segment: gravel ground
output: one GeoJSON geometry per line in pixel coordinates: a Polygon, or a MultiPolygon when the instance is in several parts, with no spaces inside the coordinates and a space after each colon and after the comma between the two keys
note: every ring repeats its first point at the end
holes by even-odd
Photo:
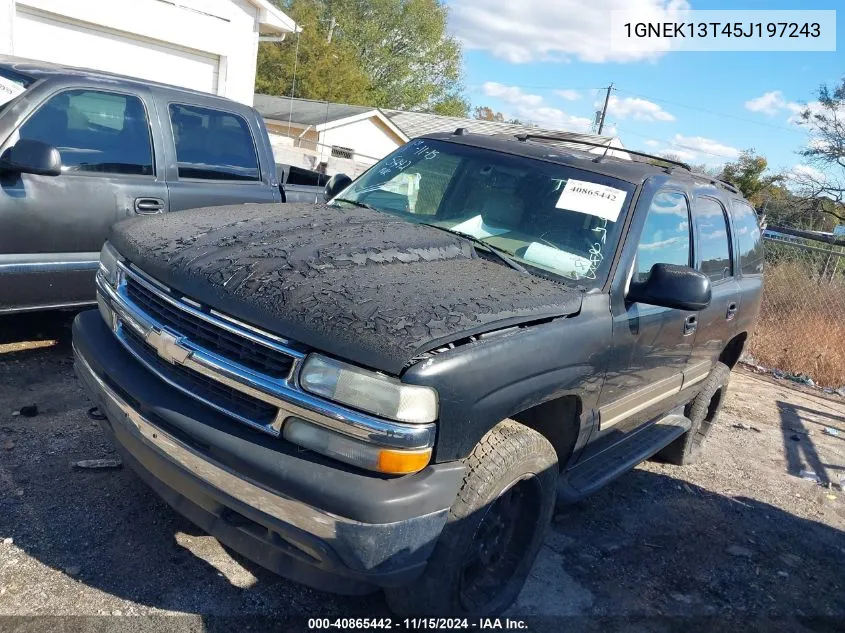
{"type": "MultiPolygon", "coordinates": [[[[708,630],[723,622],[761,623],[759,630],[845,630],[845,497],[838,484],[845,471],[845,401],[739,370],[735,373],[725,411],[699,466],[682,468],[648,462],[582,503],[557,509],[552,531],[511,616],[543,616],[532,623],[598,630],[596,622],[613,623],[617,630],[672,630],[698,623],[708,630]],[[814,470],[821,484],[800,477],[801,470],[814,470]],[[839,430],[839,437],[825,434],[825,427],[839,430]]],[[[389,615],[381,595],[347,598],[317,592],[285,580],[228,551],[167,507],[129,470],[78,471],[70,466],[76,460],[116,457],[97,426],[85,414],[90,405],[73,377],[69,328],[72,314],[54,313],[0,318],[0,617],[0,630],[221,630],[266,629],[269,623],[297,622],[304,628],[304,616],[369,617],[389,615]],[[70,618],[64,616],[156,616],[168,614],[184,617],[70,618]],[[14,413],[33,403],[39,408],[34,418],[14,413]],[[10,617],[38,615],[63,618],[10,617]]]]}

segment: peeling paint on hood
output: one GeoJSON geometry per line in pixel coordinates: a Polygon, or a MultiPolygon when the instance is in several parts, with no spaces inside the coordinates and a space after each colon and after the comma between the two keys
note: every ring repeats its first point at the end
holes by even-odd
{"type": "Polygon", "coordinates": [[[110,240],[122,255],[146,273],[196,301],[278,335],[365,366],[397,374],[417,355],[467,336],[526,322],[577,313],[581,304],[581,292],[561,284],[520,273],[497,262],[478,257],[471,243],[457,236],[368,209],[345,209],[313,204],[265,204],[216,207],[129,219],[114,226],[110,240]]]}

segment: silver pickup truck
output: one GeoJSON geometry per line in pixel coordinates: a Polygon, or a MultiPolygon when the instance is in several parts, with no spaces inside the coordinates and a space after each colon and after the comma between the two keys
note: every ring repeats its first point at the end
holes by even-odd
{"type": "Polygon", "coordinates": [[[98,265],[98,254],[113,223],[128,217],[202,207],[243,203],[271,203],[285,200],[263,118],[252,108],[221,97],[116,75],[0,56],[0,313],[76,306],[95,302],[94,278],[98,265]]]}

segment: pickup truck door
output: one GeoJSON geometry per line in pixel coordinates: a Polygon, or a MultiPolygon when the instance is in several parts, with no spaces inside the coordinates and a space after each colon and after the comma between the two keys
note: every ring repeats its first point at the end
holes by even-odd
{"type": "Polygon", "coordinates": [[[275,163],[267,158],[269,143],[265,129],[258,123],[257,115],[246,117],[234,110],[222,110],[216,101],[212,106],[186,99],[183,103],[159,103],[160,117],[169,133],[167,179],[171,210],[176,211],[185,209],[232,204],[281,202],[281,196],[275,171],[275,163]]]}
{"type": "Polygon", "coordinates": [[[640,204],[647,204],[647,214],[638,234],[636,226],[632,226],[625,248],[635,250],[633,264],[617,270],[611,301],[613,347],[605,381],[599,399],[600,428],[580,458],[587,459],[623,439],[631,432],[649,420],[653,412],[679,391],[692,349],[697,313],[625,301],[625,292],[632,278],[644,280],[655,263],[690,265],[692,261],[691,234],[688,198],[684,192],[662,188],[650,200],[641,200],[640,204]]]}
{"type": "Polygon", "coordinates": [[[684,388],[692,386],[706,377],[724,349],[735,333],[736,319],[739,309],[739,287],[734,275],[734,269],[727,211],[721,202],[714,197],[697,195],[694,201],[692,212],[694,223],[696,268],[711,278],[712,296],[710,306],[699,312],[693,350],[686,373],[684,388]]]}
{"type": "Polygon", "coordinates": [[[0,312],[6,311],[76,305],[93,302],[95,298],[94,277],[97,268],[99,251],[114,221],[140,213],[168,211],[167,193],[163,170],[156,171],[163,157],[154,151],[153,136],[160,143],[157,132],[152,131],[148,94],[142,89],[64,87],[47,91],[0,147],[0,154],[23,138],[38,140],[58,148],[63,164],[61,176],[46,176],[6,172],[0,177],[0,312]]]}

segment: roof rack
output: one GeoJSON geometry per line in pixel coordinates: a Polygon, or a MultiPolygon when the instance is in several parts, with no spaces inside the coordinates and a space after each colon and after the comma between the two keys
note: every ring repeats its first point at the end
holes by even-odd
{"type": "Polygon", "coordinates": [[[630,150],[626,148],[615,148],[607,144],[597,143],[590,141],[579,140],[570,138],[545,135],[524,134],[522,135],[515,135],[517,139],[522,142],[534,139],[557,141],[585,145],[593,147],[624,152],[631,155],[639,156],[682,168],[688,171],[692,171],[691,166],[684,162],[649,154],[642,152],[630,150]]]}
{"type": "Polygon", "coordinates": [[[731,192],[739,194],[740,190],[731,182],[724,179],[716,179],[716,182],[720,184],[731,192]]]}

